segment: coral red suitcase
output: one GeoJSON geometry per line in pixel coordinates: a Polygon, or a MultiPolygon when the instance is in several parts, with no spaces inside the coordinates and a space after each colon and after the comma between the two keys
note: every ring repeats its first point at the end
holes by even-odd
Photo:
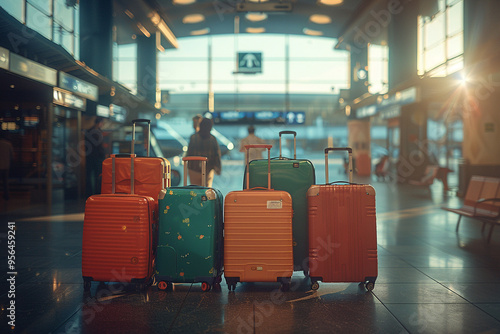
{"type": "MultiPolygon", "coordinates": [[[[89,290],[92,281],[135,283],[141,290],[149,283],[152,276],[156,243],[158,202],[153,197],[134,194],[102,194],[89,197],[86,202],[85,209],[82,248],[82,274],[85,290],[89,290]]],[[[135,155],[132,155],[130,161],[134,165],[135,155]]],[[[112,154],[112,166],[117,158],[112,154]]],[[[134,168],[132,167],[132,181],[134,178],[134,168]]]]}
{"type": "Polygon", "coordinates": [[[238,282],[281,282],[282,290],[288,290],[290,283],[290,279],[293,273],[292,218],[292,198],[288,192],[271,190],[270,169],[270,150],[273,145],[246,145],[247,153],[250,147],[268,148],[268,188],[249,188],[249,170],[247,165],[246,173],[247,189],[242,191],[234,191],[227,194],[224,207],[224,274],[228,288],[234,290],[238,282]]]}
{"type": "Polygon", "coordinates": [[[136,123],[144,122],[148,123],[148,131],[147,153],[148,157],[136,157],[133,166],[135,179],[132,186],[131,177],[131,159],[129,154],[122,154],[116,155],[115,167],[113,176],[112,158],[108,158],[103,162],[101,192],[102,194],[123,193],[127,194],[132,193],[152,197],[157,200],[161,190],[170,187],[171,173],[171,167],[168,159],[157,157],[149,157],[150,151],[149,139],[151,134],[150,125],[150,120],[144,119],[137,119],[132,121],[133,125],[132,141],[131,146],[131,154],[134,154],[135,142],[135,129],[136,123]],[[113,193],[112,184],[114,180],[115,186],[115,190],[113,193]]]}
{"type": "Polygon", "coordinates": [[[352,184],[352,148],[326,148],[325,155],[326,185],[314,185],[310,187],[307,195],[308,199],[309,235],[309,258],[311,287],[314,291],[319,288],[318,281],[329,282],[362,282],[368,290],[373,290],[378,273],[377,254],[375,191],[370,184],[352,184]],[[345,184],[328,183],[328,151],[349,151],[349,182],[341,182],[345,184]]]}

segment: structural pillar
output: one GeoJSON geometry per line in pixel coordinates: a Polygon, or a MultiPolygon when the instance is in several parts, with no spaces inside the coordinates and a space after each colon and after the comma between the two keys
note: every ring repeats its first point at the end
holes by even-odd
{"type": "MultiPolygon", "coordinates": [[[[371,173],[371,160],[370,145],[371,141],[370,126],[370,119],[362,120],[348,120],[348,144],[353,150],[353,157],[354,171],[360,176],[369,176],[371,173]]],[[[356,43],[356,47],[352,47],[350,51],[350,95],[353,100],[360,98],[368,92],[368,44],[364,44],[356,43]]]]}
{"type": "Polygon", "coordinates": [[[472,0],[464,0],[464,41],[465,75],[467,80],[464,85],[462,92],[463,102],[462,114],[463,122],[463,156],[464,160],[460,167],[459,195],[464,195],[469,180],[472,175],[492,176],[500,177],[500,118],[498,107],[500,103],[500,52],[500,45],[494,42],[491,38],[500,34],[500,22],[497,17],[500,10],[500,2],[493,0],[476,1],[472,0]]]}
{"type": "Polygon", "coordinates": [[[157,77],[157,56],[156,41],[154,37],[138,36],[136,40],[137,42],[137,88],[138,96],[143,97],[147,101],[154,105],[157,101],[157,96],[159,93],[158,86],[159,88],[157,77]]]}
{"type": "Polygon", "coordinates": [[[85,0],[80,2],[80,58],[88,66],[100,74],[112,80],[112,55],[113,39],[112,35],[113,23],[113,0],[85,0]]]}

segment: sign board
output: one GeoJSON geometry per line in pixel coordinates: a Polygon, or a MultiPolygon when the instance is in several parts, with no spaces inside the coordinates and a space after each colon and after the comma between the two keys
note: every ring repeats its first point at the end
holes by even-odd
{"type": "Polygon", "coordinates": [[[101,105],[97,105],[96,111],[96,115],[100,117],[110,118],[110,108],[107,106],[101,105]]]}
{"type": "Polygon", "coordinates": [[[9,68],[9,50],[0,47],[0,68],[2,68],[8,70],[9,68]]]}
{"type": "Polygon", "coordinates": [[[236,73],[251,74],[262,73],[262,52],[239,52],[237,55],[237,69],[236,73]]]}
{"type": "Polygon", "coordinates": [[[20,75],[52,86],[56,86],[57,82],[57,71],[49,67],[42,65],[31,60],[25,58],[11,52],[10,57],[10,61],[9,68],[11,72],[15,73],[20,75]]]}
{"type": "Polygon", "coordinates": [[[95,85],[87,82],[83,80],[70,75],[64,72],[59,72],[59,87],[66,89],[72,92],[89,99],[96,102],[98,101],[98,87],[95,85]]]}
{"type": "Polygon", "coordinates": [[[73,94],[64,91],[55,87],[53,91],[53,103],[59,105],[79,110],[84,111],[86,110],[86,100],[73,94]]]}
{"type": "Polygon", "coordinates": [[[111,104],[110,109],[110,119],[111,119],[117,122],[124,123],[126,119],[127,114],[127,110],[123,107],[113,104],[111,104]]]}
{"type": "Polygon", "coordinates": [[[401,106],[397,105],[394,105],[384,109],[379,112],[381,119],[387,120],[392,118],[399,117],[401,114],[401,106]]]}
{"type": "Polygon", "coordinates": [[[288,124],[301,125],[305,124],[305,112],[301,111],[292,111],[288,112],[274,111],[253,111],[249,112],[227,111],[215,112],[212,115],[215,123],[218,124],[288,124]]]}
{"type": "Polygon", "coordinates": [[[367,106],[357,109],[356,112],[356,118],[360,119],[361,118],[369,117],[375,115],[377,112],[377,106],[375,105],[369,105],[371,106],[367,106]]]}

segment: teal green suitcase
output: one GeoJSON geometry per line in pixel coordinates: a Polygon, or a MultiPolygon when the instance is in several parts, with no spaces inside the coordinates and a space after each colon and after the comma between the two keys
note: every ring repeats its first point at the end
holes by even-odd
{"type": "MultiPolygon", "coordinates": [[[[221,192],[215,189],[202,186],[187,186],[187,172],[185,167],[184,176],[184,187],[171,187],[162,191],[159,197],[159,230],[155,272],[155,278],[159,290],[165,290],[172,287],[172,283],[202,283],[202,291],[209,291],[211,287],[221,282],[223,259],[223,196],[221,192]]],[[[207,161],[205,157],[185,157],[184,161],[192,160],[207,161]]],[[[203,163],[202,173],[205,177],[205,163],[203,163]]]]}
{"type": "MultiPolygon", "coordinates": [[[[271,159],[271,188],[288,192],[292,196],[293,216],[292,224],[293,232],[293,245],[294,271],[298,271],[302,270],[307,277],[308,272],[308,260],[309,256],[308,235],[307,191],[311,185],[315,184],[315,170],[313,165],[309,160],[296,158],[296,131],[280,131],[279,136],[280,157],[271,159]],[[294,159],[282,157],[281,138],[282,134],[290,134],[294,136],[294,159]]],[[[267,187],[268,178],[268,164],[267,160],[262,160],[254,160],[249,163],[250,183],[250,188],[261,187],[267,187]]],[[[246,186],[246,172],[245,174],[244,187],[246,186]]]]}

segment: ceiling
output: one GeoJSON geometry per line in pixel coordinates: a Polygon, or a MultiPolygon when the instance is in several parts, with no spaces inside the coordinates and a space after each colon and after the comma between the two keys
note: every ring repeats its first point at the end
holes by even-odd
{"type": "MultiPolygon", "coordinates": [[[[333,38],[339,37],[347,27],[374,0],[343,0],[339,5],[329,5],[323,4],[316,0],[288,0],[284,1],[268,0],[232,0],[115,0],[115,24],[119,25],[118,44],[126,44],[132,41],[131,37],[134,33],[138,36],[144,33],[144,27],[150,33],[158,30],[151,18],[154,12],[159,14],[176,38],[210,34],[225,34],[259,32],[275,34],[288,34],[322,36],[333,38]],[[257,14],[257,18],[265,18],[260,21],[252,21],[246,16],[249,12],[257,14]],[[313,23],[315,17],[326,23],[313,23]],[[189,4],[178,4],[179,1],[193,2],[189,4]],[[189,18],[193,19],[194,23],[189,23],[189,18]]],[[[332,2],[341,0],[323,0],[332,2]]],[[[169,46],[162,43],[165,48],[169,46]]]]}

